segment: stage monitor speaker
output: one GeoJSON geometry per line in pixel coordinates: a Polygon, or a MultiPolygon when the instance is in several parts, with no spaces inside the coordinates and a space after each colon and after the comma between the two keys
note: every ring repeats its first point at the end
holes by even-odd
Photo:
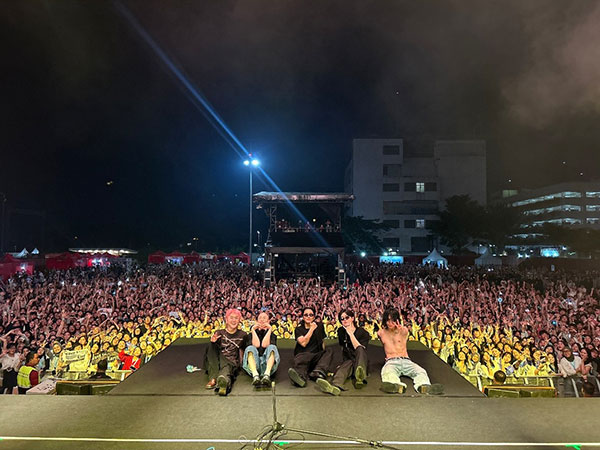
{"type": "Polygon", "coordinates": [[[56,391],[57,395],[90,395],[90,385],[81,383],[64,383],[58,382],[56,386],[56,391]]]}
{"type": "Polygon", "coordinates": [[[554,388],[550,388],[546,389],[520,389],[520,397],[535,397],[552,398],[556,397],[554,388]]]}
{"type": "Polygon", "coordinates": [[[499,389],[489,388],[488,387],[487,392],[488,397],[492,397],[499,398],[497,397],[510,398],[519,398],[520,394],[518,390],[499,389]]]}
{"type": "Polygon", "coordinates": [[[105,385],[91,385],[91,395],[104,395],[111,391],[116,385],[117,384],[107,384],[105,385]]]}

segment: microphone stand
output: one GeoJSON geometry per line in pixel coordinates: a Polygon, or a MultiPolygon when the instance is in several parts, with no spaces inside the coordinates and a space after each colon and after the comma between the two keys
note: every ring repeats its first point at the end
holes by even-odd
{"type": "Polygon", "coordinates": [[[358,443],[373,448],[380,448],[394,450],[398,450],[398,447],[389,446],[380,441],[371,440],[354,437],[344,436],[290,427],[278,421],[277,414],[276,395],[275,382],[271,382],[273,419],[273,423],[257,436],[254,442],[255,449],[267,450],[272,448],[276,448],[273,442],[280,436],[288,432],[292,432],[330,438],[338,440],[348,441],[348,443],[358,443]]]}

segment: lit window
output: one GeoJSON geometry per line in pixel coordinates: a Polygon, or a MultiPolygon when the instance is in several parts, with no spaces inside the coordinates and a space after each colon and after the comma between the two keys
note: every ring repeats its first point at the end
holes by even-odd
{"type": "Polygon", "coordinates": [[[586,223],[591,224],[600,224],[600,218],[587,218],[586,221],[586,223]]]}
{"type": "Polygon", "coordinates": [[[586,211],[600,211],[600,205],[586,205],[586,211]]]}
{"type": "Polygon", "coordinates": [[[416,219],[416,228],[421,228],[421,229],[425,228],[425,219],[416,219]]]}
{"type": "Polygon", "coordinates": [[[425,183],[423,182],[416,182],[416,192],[422,193],[425,192],[425,183]]]}
{"type": "Polygon", "coordinates": [[[556,193],[534,198],[519,201],[512,203],[512,207],[523,206],[539,202],[551,200],[559,198],[579,198],[583,195],[579,192],[567,191],[566,192],[556,193]]]}
{"type": "Polygon", "coordinates": [[[600,198],[600,191],[590,191],[586,192],[586,197],[591,198],[600,198]]]}

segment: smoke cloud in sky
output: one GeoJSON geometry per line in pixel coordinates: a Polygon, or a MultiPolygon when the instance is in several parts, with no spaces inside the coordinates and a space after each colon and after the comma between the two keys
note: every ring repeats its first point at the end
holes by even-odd
{"type": "MultiPolygon", "coordinates": [[[[353,137],[402,137],[408,150],[430,150],[435,139],[482,139],[486,141],[489,193],[510,185],[527,188],[561,181],[600,178],[600,0],[513,0],[493,1],[471,0],[230,0],[208,1],[120,0],[195,84],[246,147],[259,154],[265,170],[285,191],[342,191],[344,170],[349,161],[353,137]]],[[[248,185],[237,156],[187,98],[183,89],[111,2],[67,2],[56,0],[32,0],[0,4],[0,49],[4,55],[0,72],[0,133],[5,157],[0,164],[0,188],[16,207],[48,210],[48,228],[67,236],[96,236],[89,246],[107,242],[105,236],[128,237],[132,246],[200,234],[212,242],[245,241],[248,185]],[[139,223],[153,223],[139,232],[139,223]]],[[[265,189],[257,179],[255,189],[265,189]]]]}
{"type": "MultiPolygon", "coordinates": [[[[579,114],[596,113],[600,112],[600,2],[588,2],[588,8],[581,8],[571,15],[567,9],[560,18],[541,10],[540,17],[534,17],[528,30],[530,58],[527,65],[521,69],[519,76],[504,86],[504,93],[509,104],[509,111],[516,119],[533,127],[542,128],[563,117],[579,114]]],[[[558,5],[562,8],[569,5],[559,1],[558,5]]]]}

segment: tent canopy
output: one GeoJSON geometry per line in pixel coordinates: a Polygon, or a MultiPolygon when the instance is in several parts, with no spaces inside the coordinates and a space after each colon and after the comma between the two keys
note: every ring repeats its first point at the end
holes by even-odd
{"type": "Polygon", "coordinates": [[[436,248],[429,255],[424,258],[423,257],[422,264],[424,265],[428,264],[433,265],[435,265],[439,267],[447,267],[447,263],[448,263],[447,259],[440,255],[436,248]]]}
{"type": "Polygon", "coordinates": [[[475,265],[479,267],[492,266],[502,266],[502,259],[498,257],[494,256],[489,252],[489,248],[486,248],[484,252],[479,257],[475,259],[475,265]]]}

